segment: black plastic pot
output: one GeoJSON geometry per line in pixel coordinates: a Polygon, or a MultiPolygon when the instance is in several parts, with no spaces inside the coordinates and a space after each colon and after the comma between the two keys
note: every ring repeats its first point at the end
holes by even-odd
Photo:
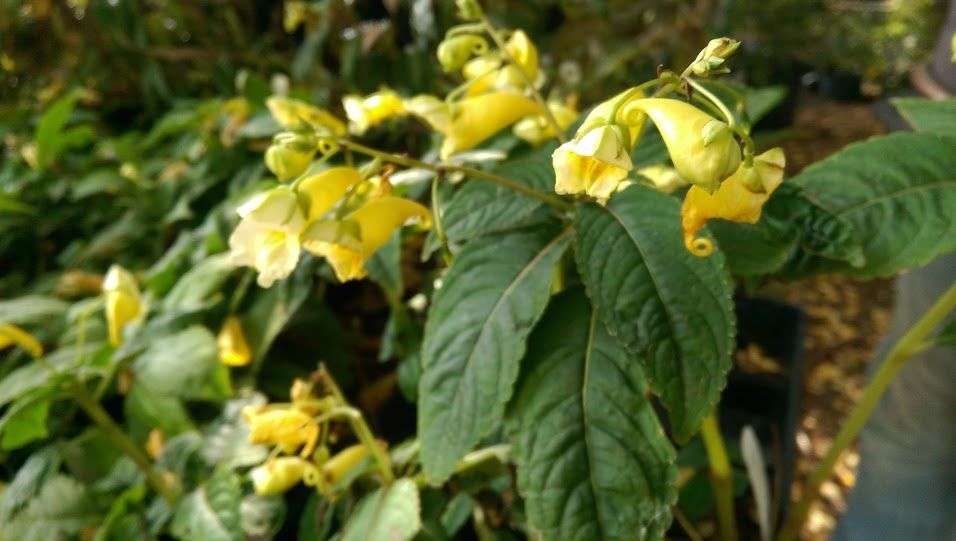
{"type": "Polygon", "coordinates": [[[762,446],[774,501],[773,513],[778,525],[787,512],[791,484],[794,476],[796,453],[795,438],[801,410],[805,361],[803,347],[805,328],[805,315],[799,308],[772,300],[756,298],[737,298],[736,305],[738,324],[738,348],[744,348],[754,343],[768,356],[777,361],[781,370],[777,373],[756,373],[746,372],[736,366],[731,372],[720,403],[720,415],[721,429],[728,441],[738,442],[744,426],[752,426],[762,446]]]}

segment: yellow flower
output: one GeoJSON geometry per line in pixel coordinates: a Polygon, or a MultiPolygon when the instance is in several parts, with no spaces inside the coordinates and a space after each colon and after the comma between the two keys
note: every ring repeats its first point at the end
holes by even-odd
{"type": "Polygon", "coordinates": [[[442,131],[436,124],[432,127],[446,135],[439,154],[443,160],[455,153],[473,148],[493,135],[524,117],[541,112],[541,107],[532,99],[517,93],[505,91],[498,91],[466,98],[455,104],[451,114],[450,124],[442,131]]]}
{"type": "MultiPolygon", "coordinates": [[[[534,115],[523,119],[516,124],[513,129],[515,135],[533,145],[538,145],[557,135],[551,124],[544,115],[534,115]]],[[[548,102],[548,107],[562,132],[576,120],[579,114],[577,109],[561,102],[548,102]]]]}
{"type": "Polygon", "coordinates": [[[562,145],[551,155],[556,178],[555,191],[560,194],[586,194],[599,199],[607,199],[627,176],[632,166],[629,150],[625,144],[622,126],[605,124],[594,128],[562,145]]]}
{"type": "Polygon", "coordinates": [[[264,496],[280,494],[285,492],[303,480],[308,484],[315,484],[314,480],[318,479],[318,470],[315,465],[299,457],[275,457],[270,459],[265,463],[251,470],[250,474],[256,494],[264,496]]]}
{"type": "Polygon", "coordinates": [[[406,113],[403,101],[400,96],[390,89],[384,89],[364,97],[353,95],[343,97],[343,106],[350,123],[350,131],[355,134],[361,135],[369,128],[387,120],[402,115],[406,113]]]}
{"type": "Polygon", "coordinates": [[[254,406],[246,408],[243,412],[243,416],[250,428],[249,442],[255,444],[277,445],[284,453],[292,454],[301,447],[300,456],[304,458],[311,456],[315,449],[319,434],[319,426],[315,419],[306,413],[295,408],[254,406]]]}
{"type": "Polygon", "coordinates": [[[737,169],[741,159],[740,149],[729,126],[685,102],[673,99],[651,98],[634,100],[628,105],[646,113],[656,125],[666,145],[672,162],[680,177],[710,192],[714,191],[720,183],[737,169]]]}
{"type": "Polygon", "coordinates": [[[340,166],[327,169],[307,177],[298,182],[297,192],[301,197],[300,201],[305,202],[307,207],[306,222],[312,222],[318,219],[328,212],[346,193],[349,189],[362,181],[361,173],[353,167],[340,166]]]}
{"type": "Polygon", "coordinates": [[[116,347],[123,342],[122,334],[123,330],[128,324],[136,322],[143,316],[144,308],[140,292],[135,279],[127,270],[118,265],[112,265],[105,276],[103,283],[103,291],[105,295],[105,307],[110,343],[116,347]]]}
{"type": "Polygon", "coordinates": [[[43,348],[39,341],[32,335],[16,325],[10,324],[0,324],[0,350],[17,344],[34,358],[40,357],[43,353],[43,348]]]}
{"type": "Polygon", "coordinates": [[[297,196],[290,188],[281,187],[258,194],[238,208],[238,212],[242,219],[229,238],[230,256],[234,264],[253,267],[258,271],[258,284],[262,287],[269,288],[276,280],[285,278],[295,269],[300,253],[299,236],[305,225],[305,217],[299,205],[297,196]]]}
{"type": "Polygon", "coordinates": [[[366,277],[365,261],[387,242],[394,231],[412,219],[416,219],[424,226],[428,226],[430,215],[427,208],[411,200],[390,196],[386,196],[370,200],[347,216],[342,222],[316,222],[303,233],[303,245],[309,251],[326,258],[341,282],[366,277]]]}
{"type": "Polygon", "coordinates": [[[715,192],[711,194],[696,186],[692,186],[685,197],[681,211],[684,240],[686,248],[696,255],[703,256],[709,255],[714,250],[710,240],[703,238],[695,238],[697,233],[709,219],[717,218],[742,223],[756,223],[760,218],[762,208],[773,192],[782,183],[785,164],[785,156],[781,148],[774,148],[755,157],[752,168],[742,163],[737,171],[723,182],[715,192]],[[753,191],[753,187],[757,187],[759,191],[753,191]]]}
{"type": "Polygon", "coordinates": [[[250,364],[252,357],[252,353],[243,331],[241,321],[236,315],[230,315],[226,319],[217,337],[217,342],[220,362],[228,366],[244,366],[250,364]]]}
{"type": "Polygon", "coordinates": [[[312,129],[326,131],[341,136],[347,133],[346,124],[325,110],[296,99],[278,96],[272,96],[266,100],[266,104],[275,120],[285,129],[293,130],[312,129]]]}

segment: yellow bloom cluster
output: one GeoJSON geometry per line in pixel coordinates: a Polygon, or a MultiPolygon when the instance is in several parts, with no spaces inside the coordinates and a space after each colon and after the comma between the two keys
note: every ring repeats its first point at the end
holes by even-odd
{"type": "MultiPolygon", "coordinates": [[[[713,117],[687,101],[670,98],[645,97],[641,87],[634,87],[596,106],[587,116],[572,140],[560,146],[552,155],[555,174],[555,191],[560,194],[586,195],[603,203],[617,191],[630,183],[628,177],[633,167],[631,156],[647,120],[655,125],[667,149],[673,168],[658,166],[643,169],[636,172],[662,191],[671,193],[684,186],[691,185],[682,207],[682,225],[687,249],[696,255],[707,256],[713,251],[712,242],[696,235],[709,219],[717,218],[739,222],[756,223],[763,205],[782,180],[785,161],[782,149],[775,148],[759,156],[743,156],[729,112],[725,113],[731,124],[713,117]]],[[[721,37],[710,42],[684,73],[704,77],[725,72],[724,61],[739,47],[739,42],[721,37]]],[[[728,111],[721,102],[716,107],[728,111]]],[[[672,80],[680,79],[671,73],[672,80]]]]}
{"type": "Polygon", "coordinates": [[[349,481],[369,467],[371,452],[365,444],[358,444],[347,447],[330,457],[327,448],[318,444],[325,429],[320,421],[322,415],[329,412],[337,403],[333,397],[319,398],[312,394],[312,385],[301,380],[295,380],[291,390],[292,403],[248,406],[242,411],[242,415],[249,428],[249,443],[273,446],[275,451],[265,462],[250,471],[250,476],[257,494],[268,495],[283,493],[300,482],[316,488],[324,495],[331,497],[349,481]]]}
{"type": "Polygon", "coordinates": [[[357,169],[350,167],[335,167],[301,177],[291,186],[281,186],[254,196],[238,208],[241,220],[229,239],[232,260],[235,264],[253,267],[258,271],[258,283],[263,287],[269,287],[277,280],[287,277],[296,267],[302,249],[327,258],[341,281],[365,277],[364,262],[386,242],[393,231],[412,219],[427,227],[430,215],[427,208],[411,200],[390,196],[378,196],[375,190],[362,190],[362,185],[368,183],[357,169]]]}

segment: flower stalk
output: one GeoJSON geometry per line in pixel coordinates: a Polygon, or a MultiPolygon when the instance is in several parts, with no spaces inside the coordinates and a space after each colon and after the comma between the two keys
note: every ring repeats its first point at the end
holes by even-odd
{"type": "Polygon", "coordinates": [[[720,430],[716,411],[704,418],[701,428],[701,435],[709,461],[711,481],[716,505],[720,536],[723,541],[734,541],[738,538],[734,512],[732,471],[720,430]]]}
{"type": "Polygon", "coordinates": [[[839,432],[825,456],[807,482],[800,500],[794,507],[778,537],[778,541],[791,541],[797,538],[800,530],[807,517],[811,505],[816,498],[823,483],[830,477],[835,466],[842,453],[855,440],[875,409],[884,393],[899,372],[913,356],[925,348],[927,339],[933,331],[956,307],[956,284],[953,284],[946,292],[904,335],[894,346],[872,379],[864,389],[863,394],[839,432]]]}

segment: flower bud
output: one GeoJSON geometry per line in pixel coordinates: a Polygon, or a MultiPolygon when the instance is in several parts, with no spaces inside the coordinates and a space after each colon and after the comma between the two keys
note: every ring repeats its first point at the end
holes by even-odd
{"type": "Polygon", "coordinates": [[[706,256],[714,250],[710,240],[696,237],[698,231],[711,219],[717,218],[740,223],[755,223],[760,219],[762,207],[782,181],[785,167],[785,156],[781,148],[774,148],[755,157],[752,166],[741,164],[735,173],[724,181],[714,193],[709,193],[697,186],[692,186],[688,191],[682,206],[681,212],[685,246],[695,255],[706,256]],[[749,186],[759,186],[761,191],[753,191],[749,186]]]}
{"type": "Polygon", "coordinates": [[[278,134],[273,143],[267,150],[265,154],[265,162],[268,169],[273,172],[280,181],[286,181],[299,176],[308,168],[317,150],[317,146],[314,139],[294,134],[278,134]]]}
{"type": "Polygon", "coordinates": [[[486,54],[489,48],[487,41],[483,37],[465,34],[449,37],[442,41],[437,48],[437,56],[440,64],[446,73],[461,69],[472,57],[486,54]]]}
{"type": "MultiPolygon", "coordinates": [[[[513,130],[515,135],[533,145],[538,145],[557,135],[553,127],[545,115],[534,115],[525,118],[515,124],[513,130]]],[[[579,112],[574,108],[559,102],[549,102],[548,107],[559,129],[563,132],[577,119],[579,112]]]]}
{"type": "Polygon", "coordinates": [[[241,320],[236,315],[230,315],[226,319],[217,337],[217,343],[220,361],[227,366],[244,366],[249,364],[252,359],[252,353],[242,328],[241,320]]]}
{"type": "Polygon", "coordinates": [[[665,143],[672,162],[680,177],[708,192],[713,192],[721,182],[736,170],[741,160],[740,149],[729,126],[685,102],[673,99],[650,98],[632,101],[630,106],[645,112],[655,124],[665,143]]]}
{"type": "Polygon", "coordinates": [[[105,276],[103,283],[103,292],[105,296],[105,309],[110,341],[112,345],[117,346],[122,343],[122,331],[128,324],[136,322],[143,316],[144,308],[139,289],[132,274],[119,265],[112,265],[105,276]]]}
{"type": "Polygon", "coordinates": [[[625,138],[622,127],[615,124],[607,124],[592,129],[561,146],[551,155],[556,176],[555,191],[560,194],[586,194],[599,199],[607,199],[614,191],[619,183],[625,179],[632,166],[629,150],[624,143],[625,138]]]}
{"type": "Polygon", "coordinates": [[[711,40],[708,44],[698,55],[690,67],[691,72],[698,76],[705,77],[714,74],[725,73],[730,72],[723,65],[726,59],[730,57],[739,47],[742,42],[729,38],[724,37],[711,40]]]}
{"type": "Polygon", "coordinates": [[[277,457],[269,459],[266,463],[251,470],[250,475],[256,493],[263,496],[281,494],[287,491],[300,482],[309,474],[309,470],[316,470],[315,466],[309,462],[299,457],[277,457]]]}

